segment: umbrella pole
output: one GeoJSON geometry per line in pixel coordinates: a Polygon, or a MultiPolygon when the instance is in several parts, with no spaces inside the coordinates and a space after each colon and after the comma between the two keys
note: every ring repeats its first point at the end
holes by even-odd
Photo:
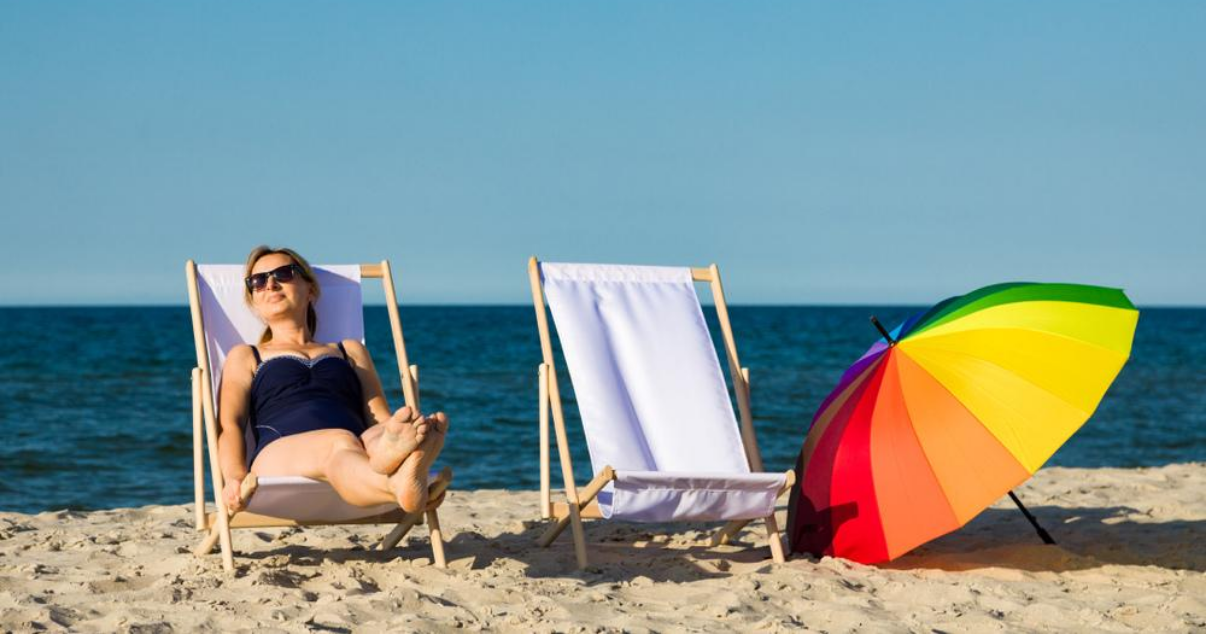
{"type": "Polygon", "coordinates": [[[897,341],[891,337],[889,332],[875,316],[871,316],[870,319],[871,323],[876,327],[890,346],[896,345],[897,341]]]}
{"type": "Polygon", "coordinates": [[[1018,497],[1010,490],[1008,495],[1018,507],[1026,518],[1029,521],[1045,544],[1053,545],[1056,543],[1049,533],[1038,524],[1037,520],[1022,503],[1018,497]]]}

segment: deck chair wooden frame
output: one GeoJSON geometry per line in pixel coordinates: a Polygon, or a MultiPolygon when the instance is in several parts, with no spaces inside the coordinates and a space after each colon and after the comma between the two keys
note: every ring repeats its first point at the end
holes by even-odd
{"type": "MultiPolygon", "coordinates": [[[[595,498],[616,477],[612,466],[604,466],[581,490],[575,482],[562,402],[559,389],[539,260],[533,256],[529,261],[528,269],[543,358],[538,367],[539,426],[540,444],[540,511],[542,519],[552,520],[547,530],[536,542],[542,547],[548,547],[569,526],[573,536],[578,567],[582,569],[589,565],[582,520],[603,518],[595,498]],[[549,426],[550,411],[557,445],[566,502],[552,502],[549,426]]],[[[692,281],[709,284],[717,313],[740,419],[740,436],[751,472],[763,472],[763,465],[754,429],[750,403],[750,370],[740,365],[718,266],[713,263],[707,267],[691,267],[692,281]]],[[[785,561],[781,534],[774,513],[764,518],[767,537],[773,560],[778,564],[785,561]]],[[[726,543],[752,520],[734,520],[726,523],[710,540],[712,547],[726,543]]],[[[785,483],[778,492],[778,498],[790,490],[795,480],[794,470],[787,470],[785,483]]]]}
{"type": "MultiPolygon", "coordinates": [[[[208,351],[206,346],[197,267],[193,260],[188,260],[185,266],[197,362],[191,373],[196,530],[206,534],[193,553],[199,556],[211,553],[216,542],[220,544],[223,568],[228,572],[234,572],[231,529],[295,526],[392,523],[396,525],[377,546],[381,550],[393,549],[414,526],[426,523],[429,529],[434,565],[443,568],[447,566],[437,509],[407,513],[400,509],[383,514],[343,521],[302,521],[247,512],[229,513],[221,494],[224,486],[218,455],[218,430],[208,351]],[[205,512],[203,446],[207,451],[216,512],[205,512]]],[[[387,259],[379,263],[359,265],[361,278],[382,279],[404,400],[415,411],[419,411],[418,366],[408,364],[391,269],[387,259]]],[[[433,499],[444,493],[452,481],[452,470],[446,466],[429,484],[429,494],[433,499]]],[[[245,500],[254,492],[256,481],[252,475],[244,481],[242,495],[245,500]]]]}

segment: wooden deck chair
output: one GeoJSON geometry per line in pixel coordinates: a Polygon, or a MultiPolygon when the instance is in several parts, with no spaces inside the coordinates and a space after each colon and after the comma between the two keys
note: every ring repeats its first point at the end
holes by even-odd
{"type": "Polygon", "coordinates": [[[541,263],[534,258],[529,261],[529,275],[543,355],[538,373],[540,425],[541,515],[554,521],[537,543],[547,547],[567,526],[571,526],[579,568],[588,564],[582,525],[582,517],[651,522],[684,521],[729,521],[711,542],[721,544],[752,519],[764,519],[772,558],[784,562],[783,545],[774,515],[775,503],[793,484],[794,472],[764,473],[750,413],[748,369],[740,367],[717,266],[686,268],[541,263]],[[555,322],[577,400],[595,477],[581,490],[575,484],[545,305],[546,298],[555,322]],[[740,418],[738,425],[693,282],[709,282],[718,315],[740,418]],[[551,503],[548,425],[551,410],[567,502],[551,503]]]}
{"type": "MultiPolygon", "coordinates": [[[[304,477],[249,477],[244,482],[243,497],[249,500],[244,511],[230,515],[221,494],[224,485],[218,457],[217,400],[221,369],[231,349],[240,344],[257,342],[264,326],[243,301],[243,265],[197,265],[190,259],[185,266],[198,365],[192,371],[194,461],[196,528],[207,533],[194,553],[204,556],[220,541],[223,567],[233,572],[232,529],[241,528],[346,524],[397,524],[378,546],[381,550],[393,548],[414,525],[428,523],[434,564],[443,568],[446,564],[437,510],[406,513],[392,503],[370,508],[358,507],[345,503],[328,483],[304,477]],[[205,513],[203,446],[207,447],[216,512],[205,513]]],[[[418,411],[418,367],[408,364],[389,261],[376,264],[313,267],[323,292],[316,306],[319,327],[314,339],[327,343],[349,339],[365,340],[361,278],[381,278],[384,288],[405,403],[418,411]]],[[[428,492],[433,498],[447,490],[453,473],[447,468],[432,474],[428,492]]]]}

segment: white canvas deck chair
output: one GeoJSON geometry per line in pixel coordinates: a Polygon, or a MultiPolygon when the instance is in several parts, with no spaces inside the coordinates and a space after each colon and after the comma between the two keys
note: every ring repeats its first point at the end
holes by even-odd
{"type": "Polygon", "coordinates": [[[752,519],[764,519],[773,561],[784,562],[782,542],[774,515],[776,500],[792,486],[794,473],[763,473],[750,410],[748,369],[740,367],[717,267],[685,268],[543,263],[530,259],[529,274],[543,354],[539,368],[541,496],[541,517],[555,520],[537,543],[547,547],[568,525],[572,529],[578,566],[588,564],[581,519],[586,517],[645,522],[690,521],[729,521],[711,542],[720,545],[752,519]],[[576,396],[595,477],[581,490],[575,483],[544,300],[553,315],[576,396]],[[709,282],[719,320],[741,422],[738,426],[694,283],[709,282]],[[551,410],[567,502],[558,505],[551,502],[548,421],[551,410]]]}
{"type": "MultiPolygon", "coordinates": [[[[218,457],[217,395],[223,365],[230,351],[239,344],[257,342],[265,327],[244,303],[243,265],[197,265],[191,260],[185,264],[198,366],[192,370],[195,500],[197,529],[207,534],[194,553],[204,556],[220,541],[224,569],[233,571],[231,528],[390,523],[397,524],[378,546],[383,550],[393,548],[413,526],[427,521],[435,565],[445,567],[445,558],[437,511],[406,513],[392,503],[370,508],[352,506],[343,501],[328,483],[304,477],[249,477],[244,483],[244,498],[250,497],[245,510],[230,516],[221,494],[224,485],[218,457]],[[203,445],[207,447],[216,512],[205,513],[203,445]]],[[[384,288],[405,403],[418,411],[418,368],[408,364],[389,261],[376,264],[314,267],[322,292],[316,307],[319,327],[314,339],[323,343],[350,339],[365,340],[361,278],[381,278],[384,288]]],[[[433,498],[444,492],[452,480],[450,468],[432,474],[429,491],[433,498]]]]}

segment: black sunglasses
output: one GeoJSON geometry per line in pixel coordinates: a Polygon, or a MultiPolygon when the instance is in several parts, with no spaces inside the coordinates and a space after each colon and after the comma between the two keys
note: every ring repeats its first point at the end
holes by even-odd
{"type": "Polygon", "coordinates": [[[245,282],[248,288],[251,292],[262,290],[267,287],[269,278],[273,278],[279,283],[289,283],[293,281],[296,275],[303,275],[301,267],[296,264],[288,264],[266,272],[257,273],[245,278],[245,282]]]}

